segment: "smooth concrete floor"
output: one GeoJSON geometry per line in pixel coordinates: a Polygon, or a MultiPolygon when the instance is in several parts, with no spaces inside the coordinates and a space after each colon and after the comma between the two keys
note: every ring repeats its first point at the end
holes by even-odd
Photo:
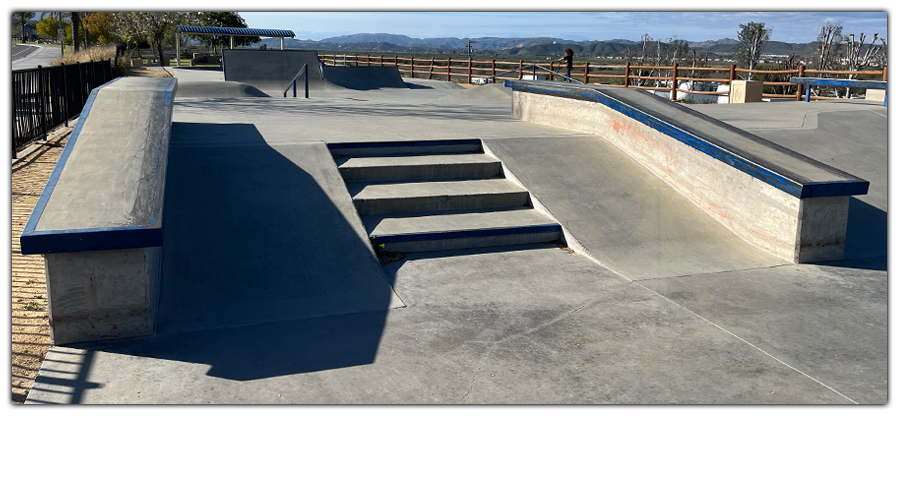
{"type": "MultiPolygon", "coordinates": [[[[511,120],[509,103],[442,99],[459,89],[429,88],[333,93],[308,99],[176,99],[165,225],[176,237],[164,247],[160,332],[148,338],[51,348],[27,402],[57,403],[574,404],[882,404],[887,402],[887,294],[886,185],[875,185],[851,207],[851,230],[861,249],[850,260],[816,265],[792,265],[777,261],[733,239],[624,158],[615,158],[599,138],[511,120]],[[552,245],[416,255],[379,269],[335,167],[323,151],[325,141],[403,140],[481,137],[591,256],[575,254],[552,245]]],[[[886,143],[858,144],[856,175],[886,178],[886,143]]],[[[765,116],[750,106],[721,112],[745,129],[765,116]]],[[[873,107],[842,109],[842,123],[870,122],[873,107]]],[[[785,129],[767,129],[774,136],[808,131],[785,118],[785,129]]],[[[827,132],[829,110],[817,115],[817,132],[827,132]]],[[[805,114],[809,111],[780,103],[787,114],[805,114]]]]}

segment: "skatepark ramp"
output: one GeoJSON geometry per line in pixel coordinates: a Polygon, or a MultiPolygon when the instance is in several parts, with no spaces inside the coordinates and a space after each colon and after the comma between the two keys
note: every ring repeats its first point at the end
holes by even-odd
{"type": "Polygon", "coordinates": [[[234,81],[248,84],[272,96],[281,95],[304,64],[308,65],[310,90],[321,90],[325,87],[321,74],[317,52],[306,50],[271,50],[227,49],[222,51],[223,55],[224,77],[225,81],[234,81]]]}
{"type": "Polygon", "coordinates": [[[224,79],[229,82],[240,82],[254,87],[271,96],[280,96],[289,85],[300,69],[306,64],[309,69],[309,88],[311,92],[326,90],[371,90],[383,88],[408,88],[396,67],[337,67],[320,65],[316,50],[268,50],[228,49],[223,51],[224,79]]]}

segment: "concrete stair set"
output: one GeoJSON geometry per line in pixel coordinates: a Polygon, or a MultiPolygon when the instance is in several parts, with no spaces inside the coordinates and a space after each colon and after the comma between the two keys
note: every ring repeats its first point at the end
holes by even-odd
{"type": "Polygon", "coordinates": [[[369,236],[384,246],[383,250],[401,252],[421,252],[554,242],[560,239],[561,229],[557,222],[534,209],[527,190],[505,178],[500,160],[485,153],[479,140],[423,142],[330,144],[329,147],[369,236]]]}

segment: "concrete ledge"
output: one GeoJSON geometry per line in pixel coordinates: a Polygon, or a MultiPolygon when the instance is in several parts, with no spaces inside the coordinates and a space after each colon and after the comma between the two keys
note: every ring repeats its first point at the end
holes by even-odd
{"type": "Polygon", "coordinates": [[[513,88],[513,118],[600,135],[620,148],[745,241],[783,259],[795,262],[842,259],[844,254],[847,196],[867,193],[868,182],[686,108],[636,89],[599,89],[567,84],[508,81],[506,85],[513,88]]]}
{"type": "Polygon", "coordinates": [[[55,345],[77,342],[152,334],[155,322],[161,245],[164,191],[173,102],[177,83],[175,79],[121,78],[93,90],[20,238],[23,254],[44,254],[50,307],[51,338],[55,345]]]}

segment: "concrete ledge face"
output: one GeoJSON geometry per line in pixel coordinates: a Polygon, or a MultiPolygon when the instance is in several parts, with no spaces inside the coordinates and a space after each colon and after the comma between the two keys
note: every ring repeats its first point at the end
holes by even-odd
{"type": "Polygon", "coordinates": [[[51,299],[49,312],[51,339],[54,345],[151,335],[154,330],[157,309],[161,248],[151,248],[55,254],[45,255],[48,295],[51,299]]]}
{"type": "MultiPolygon", "coordinates": [[[[804,207],[803,202],[815,199],[822,193],[835,191],[842,193],[851,185],[850,191],[868,187],[868,183],[831,168],[816,173],[816,165],[806,164],[801,169],[804,175],[784,176],[786,170],[775,171],[767,169],[754,176],[711,154],[646,124],[621,111],[599,102],[533,92],[516,91],[513,97],[513,118],[599,135],[623,150],[742,239],[778,257],[794,262],[805,262],[842,258],[847,215],[840,219],[832,219],[841,212],[833,202],[810,203],[804,207]],[[805,232],[801,221],[804,213],[809,222],[805,232]],[[818,209],[826,209],[822,214],[814,214],[818,209]]],[[[773,156],[785,159],[795,156],[776,149],[773,156]]],[[[713,120],[714,124],[704,123],[706,127],[723,123],[713,120]]],[[[760,138],[759,147],[767,147],[760,138]]]]}

